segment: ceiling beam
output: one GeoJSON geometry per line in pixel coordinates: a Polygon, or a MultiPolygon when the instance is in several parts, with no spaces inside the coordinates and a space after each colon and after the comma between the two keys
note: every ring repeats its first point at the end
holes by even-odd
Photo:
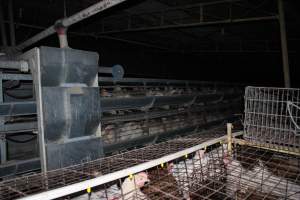
{"type": "Polygon", "coordinates": [[[273,20],[278,20],[278,15],[274,15],[272,16],[253,17],[247,18],[226,19],[222,20],[210,21],[203,22],[189,23],[178,24],[170,25],[162,25],[147,27],[129,28],[122,30],[102,31],[96,34],[99,35],[118,34],[118,33],[139,32],[148,31],[165,30],[169,29],[188,28],[206,26],[215,26],[229,24],[240,23],[251,22],[255,22],[273,20]]]}
{"type": "MultiPolygon", "coordinates": [[[[76,23],[94,15],[102,11],[112,7],[121,3],[125,2],[127,0],[103,0],[79,12],[78,12],[67,18],[62,19],[60,23],[65,27],[68,27],[76,23]]],[[[15,48],[18,50],[22,50],[27,47],[51,35],[55,33],[56,31],[55,25],[56,21],[53,25],[36,35],[27,40],[20,44],[15,48]]]]}
{"type": "MultiPolygon", "coordinates": [[[[163,46],[158,44],[154,44],[142,41],[128,39],[117,37],[102,35],[97,35],[90,33],[73,32],[69,32],[70,35],[81,37],[91,37],[96,39],[100,39],[116,41],[133,45],[142,46],[168,52],[177,52],[194,54],[211,53],[260,53],[258,52],[265,53],[276,53],[280,52],[280,49],[271,49],[267,46],[271,44],[275,41],[265,40],[226,40],[226,44],[231,43],[233,44],[240,43],[240,48],[236,50],[220,49],[216,48],[213,50],[204,49],[202,50],[190,50],[176,49],[163,46]],[[260,50],[247,50],[247,44],[253,44],[251,43],[259,44],[261,47],[260,43],[261,44],[266,47],[265,48],[260,50]]],[[[33,25],[22,23],[15,22],[15,25],[18,26],[33,29],[43,30],[46,28],[41,26],[33,25]]],[[[289,38],[288,40],[292,42],[300,42],[300,39],[296,38],[289,38]]],[[[209,42],[201,42],[197,43],[197,46],[212,44],[209,42]]],[[[291,51],[288,53],[295,53],[295,51],[291,51]]],[[[8,24],[10,22],[8,21],[3,21],[8,24]]],[[[231,46],[233,45],[228,45],[231,46]]]]}

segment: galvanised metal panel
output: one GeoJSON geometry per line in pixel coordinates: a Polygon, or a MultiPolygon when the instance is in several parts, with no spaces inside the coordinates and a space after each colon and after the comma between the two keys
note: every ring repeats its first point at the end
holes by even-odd
{"type": "Polygon", "coordinates": [[[103,153],[100,124],[101,111],[100,108],[100,100],[97,71],[98,67],[98,55],[97,53],[65,48],[40,47],[32,50],[24,54],[21,58],[29,61],[33,78],[36,94],[36,98],[38,118],[39,139],[42,171],[45,171],[76,164],[101,157],[103,153]]]}

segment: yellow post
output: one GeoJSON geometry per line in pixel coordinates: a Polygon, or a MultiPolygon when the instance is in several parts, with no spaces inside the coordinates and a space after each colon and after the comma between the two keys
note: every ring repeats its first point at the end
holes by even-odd
{"type": "Polygon", "coordinates": [[[232,123],[227,123],[227,134],[228,146],[227,144],[228,151],[228,155],[231,155],[232,151],[232,127],[233,129],[232,123]]]}

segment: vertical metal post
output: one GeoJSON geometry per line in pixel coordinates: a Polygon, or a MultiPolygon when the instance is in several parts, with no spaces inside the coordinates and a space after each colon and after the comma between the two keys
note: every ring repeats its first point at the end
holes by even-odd
{"type": "Polygon", "coordinates": [[[161,26],[164,25],[164,10],[161,11],[160,24],[161,26]]]}
{"type": "Polygon", "coordinates": [[[130,29],[131,27],[131,19],[132,21],[131,15],[128,15],[128,27],[126,28],[130,29]]]}
{"type": "Polygon", "coordinates": [[[232,151],[232,126],[233,128],[232,123],[227,123],[227,136],[228,146],[227,144],[228,151],[228,155],[231,155],[232,151]]]}
{"type": "Polygon", "coordinates": [[[200,22],[203,22],[204,20],[203,6],[201,3],[200,8],[200,22]]]}
{"type": "Polygon", "coordinates": [[[66,4],[66,0],[63,0],[64,16],[65,19],[67,16],[67,11],[66,4]]]}
{"type": "MultiPolygon", "coordinates": [[[[7,153],[6,149],[7,149],[6,141],[5,137],[0,134],[0,151],[1,161],[0,163],[2,164],[6,162],[7,160],[7,153]]],[[[3,91],[2,82],[3,84],[2,79],[2,72],[0,72],[0,103],[3,103],[3,91]]],[[[3,126],[4,124],[4,118],[2,117],[0,117],[0,126],[3,126]]]]}
{"type": "Polygon", "coordinates": [[[286,88],[289,88],[290,86],[290,73],[289,66],[288,53],[287,40],[286,31],[285,16],[283,4],[283,0],[278,0],[278,4],[279,20],[280,28],[281,42],[282,56],[283,64],[284,80],[284,84],[286,88]]]}
{"type": "Polygon", "coordinates": [[[58,21],[55,25],[55,29],[58,35],[59,40],[60,48],[67,48],[68,46],[67,30],[67,27],[64,27],[61,23],[61,21],[58,21]]]}
{"type": "Polygon", "coordinates": [[[0,26],[1,32],[2,44],[5,48],[7,45],[6,31],[5,27],[4,20],[3,8],[2,5],[3,1],[1,0],[0,1],[0,26]]]}
{"type": "Polygon", "coordinates": [[[14,46],[16,45],[15,36],[14,18],[13,13],[13,0],[9,0],[8,3],[8,7],[9,19],[10,35],[11,46],[15,47],[14,46]]]}

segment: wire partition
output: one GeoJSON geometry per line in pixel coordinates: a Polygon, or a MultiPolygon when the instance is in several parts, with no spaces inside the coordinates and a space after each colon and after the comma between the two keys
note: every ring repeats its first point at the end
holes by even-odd
{"type": "Polygon", "coordinates": [[[298,89],[255,87],[247,87],[245,94],[245,116],[244,123],[245,139],[257,145],[263,145],[275,149],[282,149],[293,152],[300,152],[300,90],[298,89]]]}
{"type": "MultiPolygon", "coordinates": [[[[147,199],[219,199],[300,199],[300,157],[248,146],[235,145],[230,155],[227,150],[227,145],[223,140],[219,141],[179,157],[145,169],[135,174],[125,174],[121,177],[96,186],[87,191],[79,191],[63,197],[61,199],[103,199],[107,200],[118,199],[122,200],[147,199]]],[[[21,177],[0,183],[0,199],[15,199],[49,191],[73,185],[80,182],[111,174],[120,170],[144,164],[159,158],[163,158],[211,140],[220,138],[224,133],[223,127],[208,131],[194,134],[138,149],[131,150],[120,154],[65,168],[44,173],[21,177]]]]}
{"type": "Polygon", "coordinates": [[[96,177],[114,172],[122,169],[131,167],[179,151],[196,145],[211,139],[219,137],[224,133],[224,129],[216,128],[215,130],[211,130],[206,132],[202,132],[194,135],[194,140],[186,140],[176,139],[153,145],[150,145],[143,148],[131,150],[117,155],[99,159],[81,164],[43,173],[35,174],[4,181],[0,183],[0,200],[13,199],[26,196],[37,193],[50,190],[68,185],[95,178],[96,177]]]}

